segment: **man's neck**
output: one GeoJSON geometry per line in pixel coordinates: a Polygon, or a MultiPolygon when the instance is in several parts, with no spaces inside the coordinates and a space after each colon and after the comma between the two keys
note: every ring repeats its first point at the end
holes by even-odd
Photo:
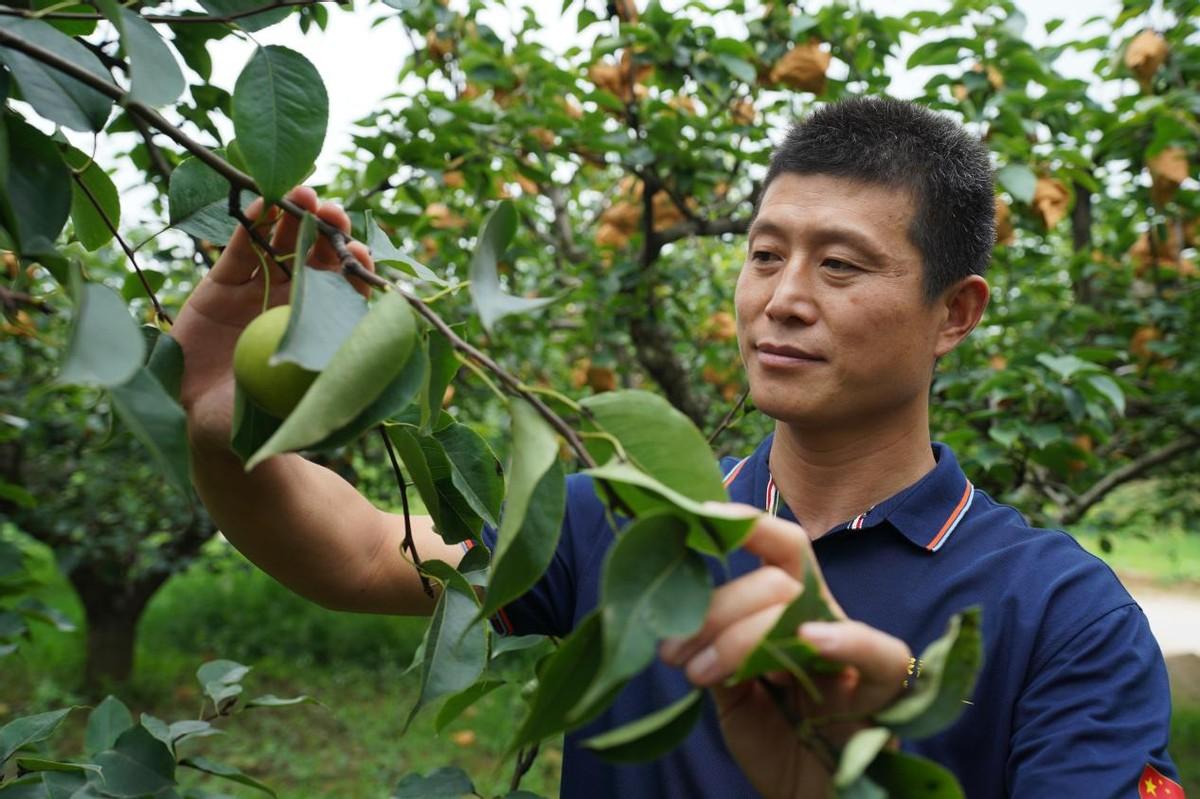
{"type": "Polygon", "coordinates": [[[860,429],[846,434],[807,431],[779,421],[769,458],[770,469],[777,488],[799,522],[814,539],[917,481],[935,467],[926,419],[921,423],[890,431],[860,429]]]}

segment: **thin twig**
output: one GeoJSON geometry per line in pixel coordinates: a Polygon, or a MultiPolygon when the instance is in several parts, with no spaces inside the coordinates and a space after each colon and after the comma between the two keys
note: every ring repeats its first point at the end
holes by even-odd
{"type": "MultiPolygon", "coordinates": [[[[527,401],[555,431],[564,437],[574,453],[585,466],[593,468],[597,465],[573,429],[538,397],[525,389],[519,380],[488,356],[461,338],[427,305],[399,284],[377,275],[358,262],[348,248],[348,236],[336,226],[317,218],[317,229],[327,237],[337,253],[344,273],[377,288],[398,291],[416,312],[447,338],[454,347],[494,374],[509,391],[527,401]]],[[[128,111],[141,117],[151,126],[172,139],[231,183],[231,190],[244,189],[262,194],[253,179],[192,138],[153,109],[129,98],[121,88],[86,69],[16,35],[0,27],[0,46],[12,48],[71,77],[122,104],[128,111]]],[[[303,218],[305,210],[285,197],[276,201],[275,205],[297,218],[303,218]]]]}
{"type": "Polygon", "coordinates": [[[417,551],[413,537],[410,512],[407,495],[407,486],[396,455],[385,426],[381,424],[377,428],[388,455],[400,493],[405,527],[405,534],[402,547],[408,551],[411,556],[423,589],[427,596],[434,599],[434,590],[428,578],[422,570],[422,561],[417,551]]]}
{"type": "Polygon", "coordinates": [[[9,289],[0,284],[0,304],[6,312],[14,312],[22,307],[28,307],[47,315],[55,314],[55,309],[43,300],[25,292],[9,289]]]}
{"type": "Polygon", "coordinates": [[[292,270],[281,262],[272,246],[255,227],[255,223],[246,217],[240,206],[240,189],[232,188],[229,194],[228,213],[244,228],[254,244],[290,279],[292,275],[292,270]]]}
{"type": "Polygon", "coordinates": [[[729,427],[737,413],[743,406],[749,394],[750,389],[747,386],[741,393],[736,402],[725,415],[718,425],[708,437],[707,443],[711,446],[723,431],[729,427]]]}
{"type": "MultiPolygon", "coordinates": [[[[346,4],[349,0],[276,0],[270,4],[242,10],[225,15],[165,15],[143,14],[142,18],[147,22],[168,24],[229,23],[251,16],[280,8],[316,5],[326,2],[331,2],[338,5],[346,4]]],[[[0,6],[0,16],[11,16],[31,19],[73,21],[102,21],[107,19],[103,14],[82,12],[39,12],[35,10],[10,8],[0,6]]]]}
{"type": "Polygon", "coordinates": [[[158,320],[169,325],[173,325],[173,319],[164,309],[158,299],[155,292],[136,260],[135,255],[93,193],[82,179],[78,173],[73,172],[72,176],[76,184],[82,191],[126,255],[155,311],[158,320]]]}
{"type": "Polygon", "coordinates": [[[539,752],[539,744],[536,743],[527,748],[521,749],[518,753],[513,775],[510,781],[509,791],[513,792],[517,791],[523,778],[532,766],[539,752]]]}

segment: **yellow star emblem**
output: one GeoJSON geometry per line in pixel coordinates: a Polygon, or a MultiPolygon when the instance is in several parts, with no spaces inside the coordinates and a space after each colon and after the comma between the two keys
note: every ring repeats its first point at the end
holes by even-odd
{"type": "Polygon", "coordinates": [[[1147,778],[1145,781],[1145,792],[1151,795],[1156,795],[1158,786],[1154,783],[1152,779],[1147,778]]]}

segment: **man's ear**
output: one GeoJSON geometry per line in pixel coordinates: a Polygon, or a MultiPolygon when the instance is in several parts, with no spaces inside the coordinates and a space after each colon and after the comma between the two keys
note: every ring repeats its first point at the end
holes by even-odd
{"type": "Polygon", "coordinates": [[[935,356],[939,358],[954,349],[978,324],[987,306],[990,295],[990,288],[986,280],[980,275],[970,275],[947,289],[936,302],[940,305],[944,315],[936,335],[935,356]]]}

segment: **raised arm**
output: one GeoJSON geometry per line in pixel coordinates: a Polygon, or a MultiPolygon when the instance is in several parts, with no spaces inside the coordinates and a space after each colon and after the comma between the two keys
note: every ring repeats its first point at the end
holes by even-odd
{"type": "MultiPolygon", "coordinates": [[[[256,255],[247,232],[239,227],[219,260],[190,296],[171,332],[183,349],[185,369],[180,397],[187,413],[194,482],[201,498],[222,533],[254,563],[294,591],[326,607],[343,610],[416,615],[432,611],[432,601],[424,594],[416,571],[399,551],[405,530],[402,516],[380,511],[340,476],[297,455],[277,456],[246,473],[239,458],[229,448],[233,403],[232,353],[240,332],[264,309],[264,292],[269,281],[267,307],[287,303],[290,286],[286,273],[256,255]]],[[[299,221],[274,211],[263,218],[260,201],[246,210],[277,253],[288,254],[294,249],[299,221]]],[[[434,531],[429,517],[412,517],[414,541],[422,558],[441,559],[456,565],[462,554],[458,547],[446,545],[434,531]]],[[[348,232],[351,222],[340,206],[319,202],[313,190],[301,187],[290,195],[296,203],[348,232]]],[[[326,240],[320,239],[310,260],[311,265],[337,269],[337,257],[326,240]]],[[[360,260],[371,266],[366,247],[357,241],[349,246],[360,260]]]]}

